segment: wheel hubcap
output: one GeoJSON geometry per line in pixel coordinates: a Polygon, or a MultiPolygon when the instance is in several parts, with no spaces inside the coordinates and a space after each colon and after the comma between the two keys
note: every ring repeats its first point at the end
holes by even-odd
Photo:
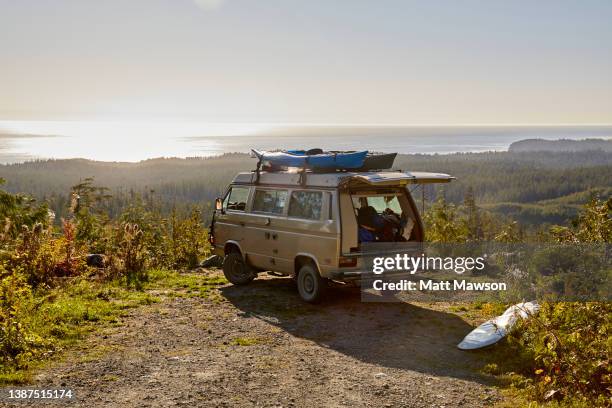
{"type": "Polygon", "coordinates": [[[232,270],[232,271],[234,275],[239,277],[243,275],[244,275],[244,269],[240,263],[235,261],[232,270]]]}
{"type": "Polygon", "coordinates": [[[304,278],[303,285],[306,292],[310,293],[313,292],[314,288],[314,280],[311,275],[306,275],[304,278]]]}

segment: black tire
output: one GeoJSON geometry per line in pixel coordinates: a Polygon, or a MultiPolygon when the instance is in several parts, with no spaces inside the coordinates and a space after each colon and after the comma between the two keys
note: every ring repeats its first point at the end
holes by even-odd
{"type": "Polygon", "coordinates": [[[305,301],[309,303],[317,303],[321,301],[327,289],[327,281],[322,278],[314,265],[307,263],[300,268],[297,277],[297,286],[300,297],[305,301]]]}
{"type": "Polygon", "coordinates": [[[236,252],[231,252],[226,255],[223,261],[223,272],[226,279],[234,285],[244,285],[250,283],[254,279],[256,275],[248,265],[244,261],[240,253],[236,252]]]}

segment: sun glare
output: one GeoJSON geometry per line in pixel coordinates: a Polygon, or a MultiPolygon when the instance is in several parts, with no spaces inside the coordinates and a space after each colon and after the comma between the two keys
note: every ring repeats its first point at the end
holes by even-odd
{"type": "Polygon", "coordinates": [[[207,155],[223,153],[214,138],[242,135],[246,136],[264,132],[272,126],[264,124],[216,124],[192,122],[158,122],[148,121],[119,122],[49,121],[0,121],[0,132],[15,135],[41,136],[11,139],[11,150],[18,153],[25,152],[33,158],[41,157],[68,158],[93,158],[104,161],[136,161],[157,157],[178,157],[207,155]],[[182,140],[203,137],[196,150],[186,151],[185,143],[177,143],[182,140]],[[66,139],[57,144],[57,137],[66,139]]]}

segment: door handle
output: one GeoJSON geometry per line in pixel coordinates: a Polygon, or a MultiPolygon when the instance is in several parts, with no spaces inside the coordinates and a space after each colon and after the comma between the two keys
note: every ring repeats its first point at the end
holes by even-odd
{"type": "Polygon", "coordinates": [[[277,240],[278,236],[275,232],[273,235],[272,233],[272,238],[273,240],[277,240]]]}
{"type": "Polygon", "coordinates": [[[269,232],[265,232],[265,239],[270,239],[270,234],[269,232]]]}

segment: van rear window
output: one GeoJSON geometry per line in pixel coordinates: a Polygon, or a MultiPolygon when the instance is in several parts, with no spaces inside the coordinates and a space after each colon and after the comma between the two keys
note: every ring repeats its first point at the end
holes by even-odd
{"type": "Polygon", "coordinates": [[[389,209],[398,214],[402,214],[402,209],[397,194],[384,195],[377,195],[365,196],[367,195],[352,196],[354,209],[357,209],[363,207],[370,206],[374,208],[376,212],[380,214],[389,209]]]}
{"type": "Polygon", "coordinates": [[[284,211],[288,192],[285,190],[263,190],[257,189],[255,194],[252,211],[255,212],[278,214],[282,214],[284,211]]]}
{"type": "Polygon", "coordinates": [[[306,191],[293,191],[291,195],[288,215],[291,217],[303,218],[307,219],[318,220],[321,218],[322,202],[322,192],[306,191]]]}

